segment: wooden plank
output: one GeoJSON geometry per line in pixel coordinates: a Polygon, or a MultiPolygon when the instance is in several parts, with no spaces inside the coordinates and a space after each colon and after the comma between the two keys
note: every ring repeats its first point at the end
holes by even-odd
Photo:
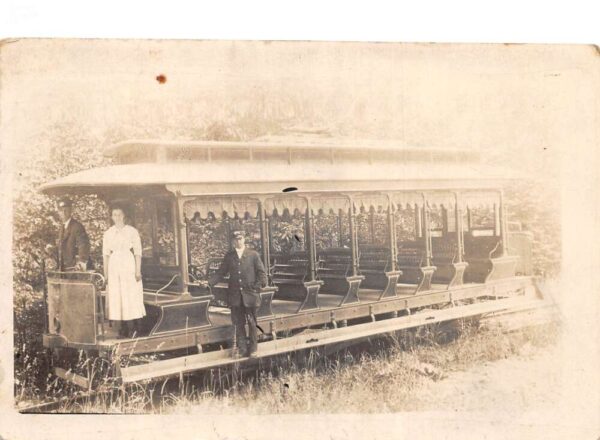
{"type": "MultiPolygon", "coordinates": [[[[538,299],[531,300],[523,297],[493,300],[487,302],[438,310],[428,310],[427,312],[374,322],[333,329],[260,343],[258,347],[257,359],[269,357],[293,351],[307,349],[351,340],[358,341],[376,335],[438,322],[516,309],[524,310],[547,304],[546,302],[538,299]]],[[[232,358],[232,349],[218,351],[153,362],[149,364],[133,366],[121,369],[121,380],[125,383],[154,379],[206,369],[214,368],[248,361],[253,362],[257,360],[232,358]]]]}
{"type": "Polygon", "coordinates": [[[57,367],[54,369],[55,375],[65,380],[82,388],[87,390],[91,387],[88,379],[84,377],[70,371],[65,370],[62,368],[57,367]]]}

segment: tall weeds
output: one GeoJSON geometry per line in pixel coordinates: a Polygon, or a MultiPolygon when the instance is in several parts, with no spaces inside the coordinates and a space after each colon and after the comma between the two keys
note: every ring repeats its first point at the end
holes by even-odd
{"type": "Polygon", "coordinates": [[[303,353],[292,353],[262,362],[261,369],[245,371],[239,368],[222,368],[147,384],[135,384],[100,395],[93,399],[78,400],[74,397],[60,406],[58,412],[111,413],[178,413],[227,414],[250,413],[255,414],[337,412],[383,412],[413,410],[420,389],[429,382],[442,380],[449,374],[488,362],[515,356],[528,355],[551,344],[556,340],[559,329],[555,324],[524,329],[507,334],[497,328],[481,329],[473,322],[466,322],[451,339],[440,337],[447,334],[434,326],[418,330],[406,330],[370,340],[332,354],[326,354],[321,350],[313,350],[303,353]]]}

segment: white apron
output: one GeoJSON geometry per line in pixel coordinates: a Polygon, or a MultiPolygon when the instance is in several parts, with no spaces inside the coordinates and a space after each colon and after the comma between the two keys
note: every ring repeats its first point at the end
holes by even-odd
{"type": "Polygon", "coordinates": [[[119,230],[113,225],[105,232],[103,239],[103,255],[109,256],[108,272],[107,301],[108,320],[128,320],[141,318],[146,315],[143,299],[143,291],[142,282],[135,279],[135,255],[141,255],[142,250],[140,237],[138,231],[131,226],[126,225],[119,230]]]}

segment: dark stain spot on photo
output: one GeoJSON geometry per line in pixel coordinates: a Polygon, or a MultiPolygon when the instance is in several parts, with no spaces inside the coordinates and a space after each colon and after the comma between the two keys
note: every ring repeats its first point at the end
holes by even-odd
{"type": "Polygon", "coordinates": [[[163,84],[166,83],[167,79],[167,77],[163,74],[158,74],[160,75],[156,76],[156,80],[159,84],[163,84]]]}

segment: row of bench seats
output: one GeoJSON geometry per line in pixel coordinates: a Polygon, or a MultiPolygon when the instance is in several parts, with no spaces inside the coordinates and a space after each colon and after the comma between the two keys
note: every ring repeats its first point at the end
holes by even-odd
{"type": "MultiPolygon", "coordinates": [[[[358,275],[353,275],[351,250],[347,248],[331,248],[319,251],[317,255],[317,280],[311,280],[309,274],[310,265],[307,251],[297,251],[287,254],[272,254],[271,259],[271,276],[273,284],[278,290],[277,299],[301,301],[298,311],[318,308],[317,294],[321,293],[341,296],[339,306],[359,302],[358,293],[359,287],[382,290],[381,298],[388,296],[395,296],[398,283],[414,286],[413,293],[431,289],[432,283],[445,284],[449,287],[462,284],[463,279],[468,282],[484,282],[490,279],[513,276],[516,263],[515,257],[499,257],[500,242],[498,237],[465,237],[466,262],[458,262],[458,247],[456,241],[447,237],[432,237],[432,261],[428,266],[424,245],[421,241],[403,242],[397,251],[397,271],[389,271],[389,250],[385,246],[371,245],[364,245],[360,247],[358,275]],[[503,261],[508,259],[515,262],[503,261]]],[[[219,264],[214,263],[212,270],[216,270],[219,264]]]]}
{"type": "MultiPolygon", "coordinates": [[[[414,284],[418,286],[417,290],[427,290],[431,284],[431,277],[429,272],[434,273],[427,268],[425,247],[419,242],[405,242],[398,248],[396,260],[397,264],[397,269],[401,274],[400,278],[402,283],[409,284],[414,284]]],[[[384,275],[389,272],[390,260],[390,252],[389,248],[382,246],[368,245],[370,246],[361,246],[361,250],[359,262],[360,272],[366,276],[364,287],[381,288],[386,285],[388,278],[384,275]]],[[[445,258],[441,258],[437,262],[443,265],[453,263],[453,257],[447,264],[445,258]]]]}
{"type": "MultiPolygon", "coordinates": [[[[317,269],[318,280],[309,282],[309,262],[307,252],[296,252],[288,255],[276,254],[272,256],[271,276],[274,284],[279,287],[281,291],[285,290],[298,300],[298,293],[305,294],[308,286],[312,287],[319,286],[320,292],[341,296],[340,305],[358,302],[358,288],[363,277],[352,275],[352,257],[349,249],[343,248],[329,248],[318,253],[317,269]]],[[[278,298],[284,298],[278,294],[278,298]]]]}

